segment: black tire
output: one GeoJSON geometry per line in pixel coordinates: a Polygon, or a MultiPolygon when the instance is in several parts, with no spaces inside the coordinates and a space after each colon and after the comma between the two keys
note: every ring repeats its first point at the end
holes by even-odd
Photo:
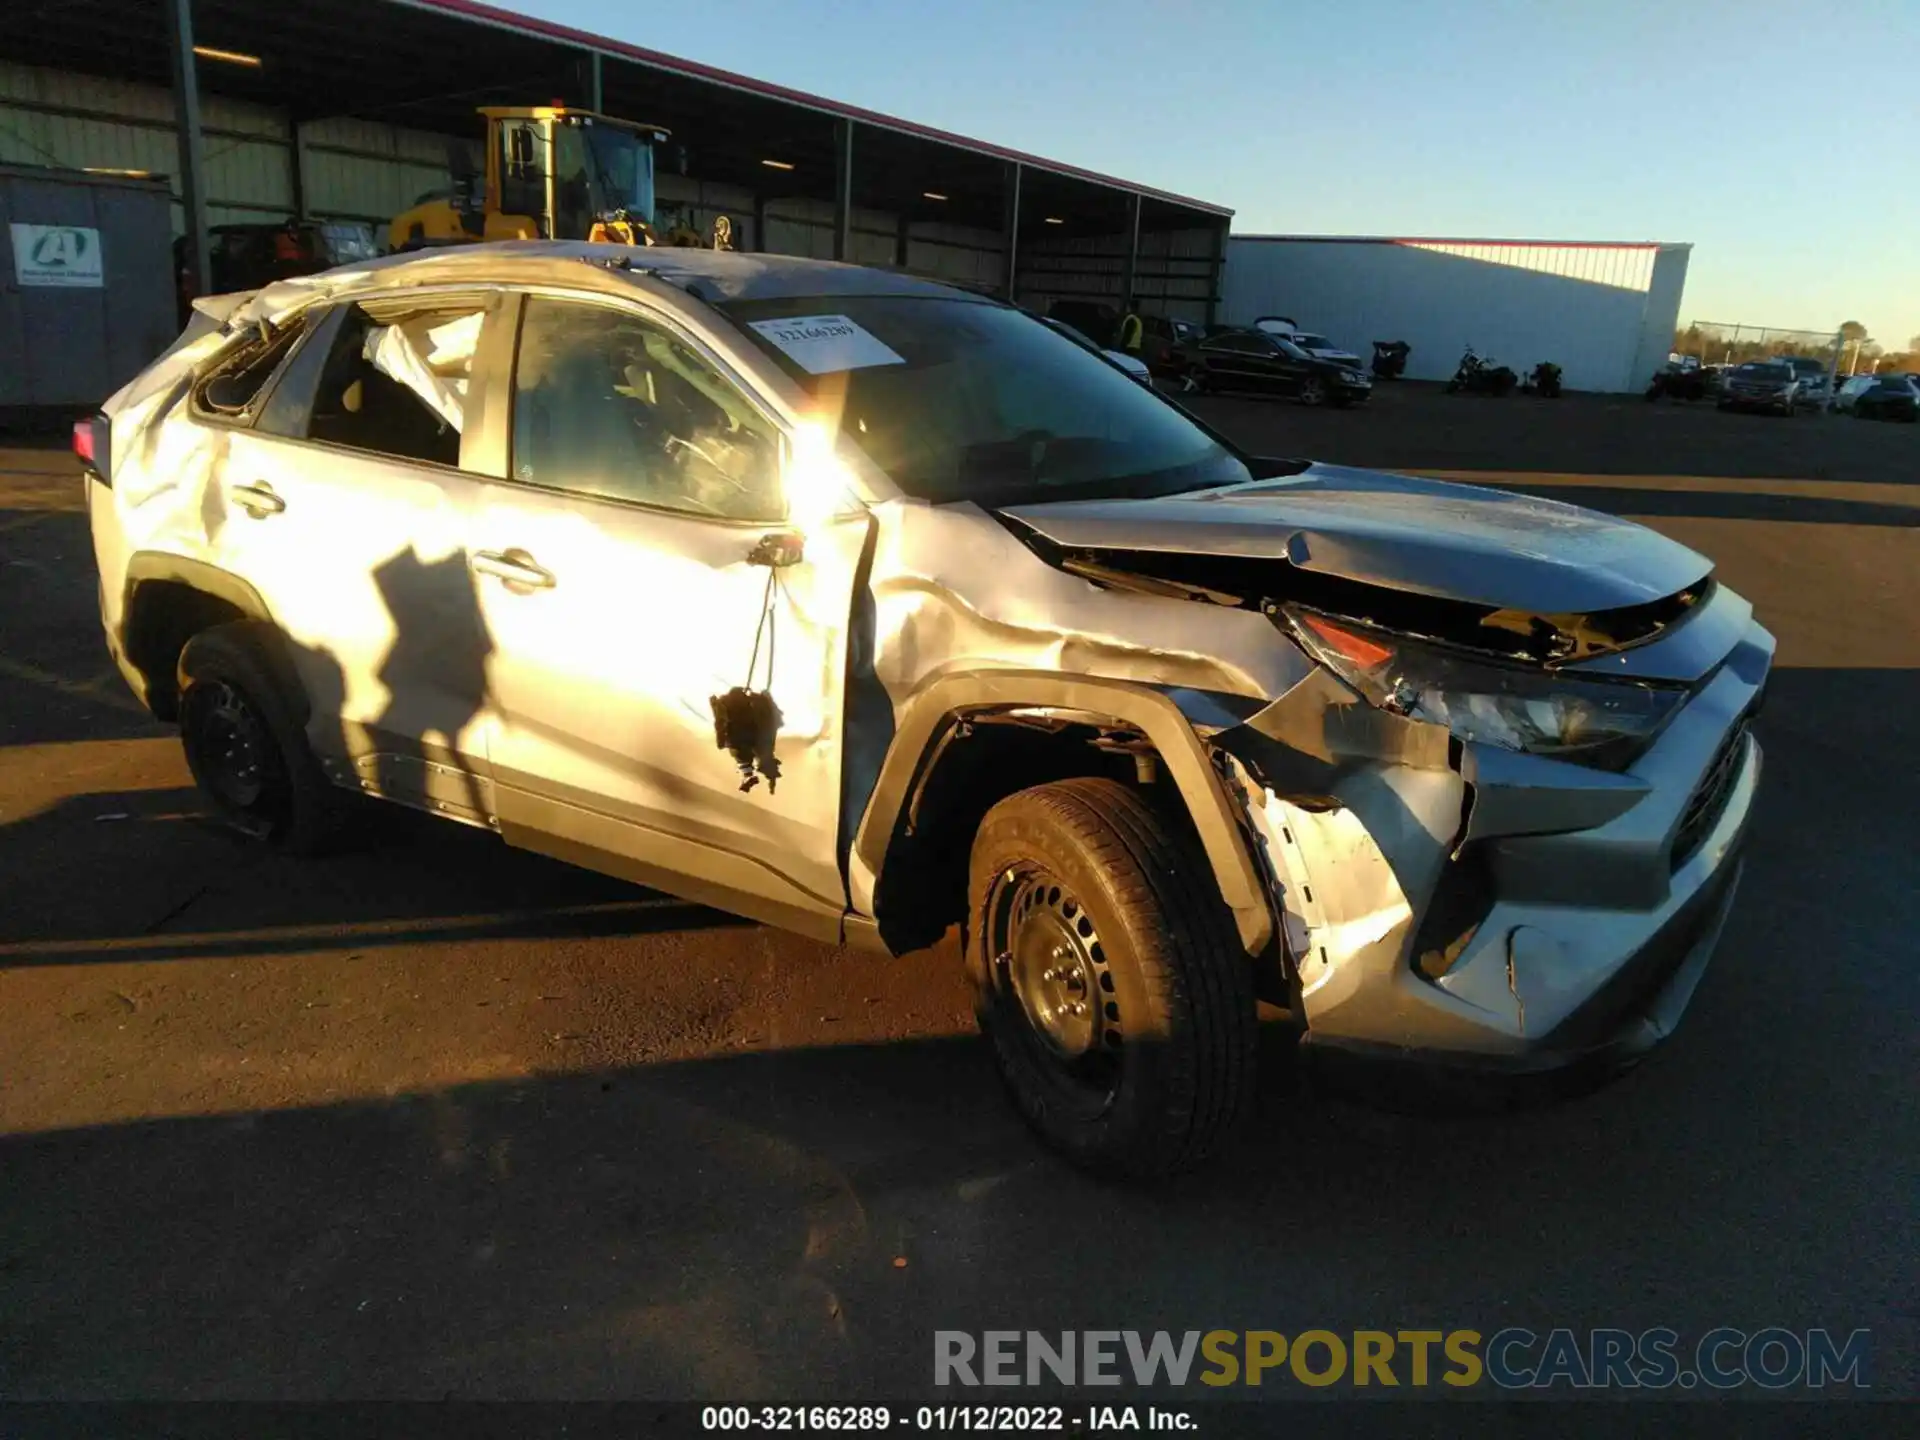
{"type": "Polygon", "coordinates": [[[240,621],[217,626],[191,637],[178,662],[179,712],[183,749],[196,782],[223,823],[286,854],[319,854],[339,842],[352,798],[327,780],[303,733],[309,706],[276,628],[262,621],[240,621]]]}
{"type": "Polygon", "coordinates": [[[1253,1093],[1258,1029],[1251,972],[1230,915],[1198,846],[1154,811],[1137,791],[1116,781],[1087,778],[1044,785],[1012,795],[988,812],[972,844],[967,955],[979,1020],[1018,1110],[1041,1138],[1084,1169],[1141,1178],[1169,1175],[1204,1162],[1231,1134],[1253,1093]],[[1089,1013],[1061,1017],[1076,1004],[1089,1013]]]}

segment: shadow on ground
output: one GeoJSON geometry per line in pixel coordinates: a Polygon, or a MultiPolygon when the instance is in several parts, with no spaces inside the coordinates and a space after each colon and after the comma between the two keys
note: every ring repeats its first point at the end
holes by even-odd
{"type": "Polygon", "coordinates": [[[0,1338],[9,1395],[539,1396],[758,1397],[924,1393],[934,1328],[1249,1328],[1670,1324],[1694,1336],[1718,1324],[1871,1327],[1879,1386],[1914,1384],[1909,1244],[1919,1192],[1909,938],[1920,915],[1920,882],[1898,859],[1920,847],[1912,776],[1873,783],[1920,693],[1913,673],[1786,671],[1763,722],[1770,769],[1743,899],[1678,1041],[1615,1086],[1575,1103],[1506,1115],[1434,1120],[1363,1109],[1303,1087],[1273,1046],[1254,1133],[1216,1169],[1155,1191],[1098,1185],[1043,1155],[998,1100],[982,1047],[957,1039],[795,1050],[468,1085],[355,1103],[238,1116],[141,1122],[0,1140],[0,1338]],[[1816,723],[1839,700],[1853,723],[1816,723]]]}

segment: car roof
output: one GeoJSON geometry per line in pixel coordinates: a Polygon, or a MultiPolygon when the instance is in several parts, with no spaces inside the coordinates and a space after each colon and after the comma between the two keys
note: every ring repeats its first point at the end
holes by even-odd
{"type": "Polygon", "coordinates": [[[643,247],[568,241],[511,241],[447,246],[386,256],[275,283],[250,300],[243,311],[245,319],[273,318],[327,296],[433,284],[537,284],[587,281],[583,288],[612,289],[650,279],[665,282],[711,303],[766,299],[903,295],[999,303],[980,295],[910,275],[868,267],[795,257],[664,246],[643,247]]]}

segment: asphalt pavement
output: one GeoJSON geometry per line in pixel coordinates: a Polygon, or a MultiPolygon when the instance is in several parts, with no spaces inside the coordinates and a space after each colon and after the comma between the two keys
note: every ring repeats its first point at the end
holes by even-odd
{"type": "Polygon", "coordinates": [[[171,735],[139,712],[105,658],[79,483],[59,449],[0,450],[0,1398],[665,1398],[719,1401],[929,1396],[936,1330],[1478,1329],[1869,1329],[1873,1394],[1920,1392],[1920,1103],[1916,963],[1920,958],[1920,434],[1914,427],[1737,416],[1635,400],[1472,400],[1407,385],[1352,413],[1241,399],[1204,401],[1206,416],[1255,450],[1488,479],[1639,516],[1712,556],[1780,637],[1780,668],[1760,727],[1767,767],[1744,887],[1715,961],[1676,1040],[1614,1086],[1554,1108],[1470,1117],[1394,1114],[1319,1093],[1271,1046],[1256,1124],[1222,1164],[1160,1190],[1086,1180],[1036,1147],[1005,1104],[972,1025],[952,942],[897,961],[835,950],[503,848],[488,835],[395,812],[358,852],[304,864],[262,856],[207,824],[171,735]]]}

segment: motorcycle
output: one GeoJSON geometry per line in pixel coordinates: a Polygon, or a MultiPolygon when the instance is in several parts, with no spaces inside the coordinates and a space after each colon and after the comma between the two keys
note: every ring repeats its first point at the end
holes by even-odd
{"type": "Polygon", "coordinates": [[[1372,342],[1373,354],[1371,369],[1374,376],[1381,379],[1397,379],[1402,377],[1412,347],[1405,341],[1377,341],[1372,342]]]}
{"type": "Polygon", "coordinates": [[[1520,387],[1524,393],[1535,394],[1544,398],[1559,398],[1562,392],[1561,367],[1550,362],[1540,362],[1529,374],[1520,387]]]}
{"type": "Polygon", "coordinates": [[[1505,396],[1515,388],[1519,377],[1510,367],[1492,364],[1491,360],[1480,357],[1468,345],[1453,376],[1447,383],[1446,389],[1448,393],[1466,392],[1499,396],[1505,396]]]}

